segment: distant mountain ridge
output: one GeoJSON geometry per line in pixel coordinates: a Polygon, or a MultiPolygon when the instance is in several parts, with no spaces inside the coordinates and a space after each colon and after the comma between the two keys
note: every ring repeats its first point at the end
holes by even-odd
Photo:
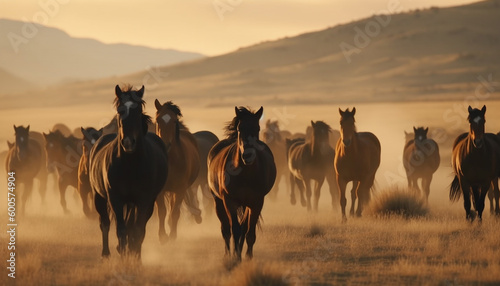
{"type": "MultiPolygon", "coordinates": [[[[381,25],[377,15],[326,29],[249,46],[228,54],[159,67],[155,72],[163,76],[152,85],[145,85],[148,97],[175,101],[179,104],[194,104],[206,106],[233,106],[237,105],[258,106],[265,105],[320,104],[368,102],[383,102],[449,100],[467,101],[499,98],[500,89],[500,0],[489,0],[461,6],[446,8],[433,8],[389,15],[387,25],[381,25]],[[342,48],[347,44],[359,49],[347,56],[342,48]],[[360,44],[363,37],[366,43],[360,44]]],[[[138,68],[137,72],[122,76],[54,86],[40,92],[53,96],[54,104],[78,104],[87,100],[105,103],[115,84],[126,83],[141,86],[150,72],[138,68]]]]}
{"type": "Polygon", "coordinates": [[[4,19],[0,19],[0,68],[28,81],[38,84],[47,85],[74,80],[87,80],[113,76],[118,76],[146,69],[152,66],[162,66],[205,57],[200,53],[185,52],[169,49],[156,49],[125,44],[105,44],[96,40],[70,37],[65,31],[36,24],[4,19]]]}

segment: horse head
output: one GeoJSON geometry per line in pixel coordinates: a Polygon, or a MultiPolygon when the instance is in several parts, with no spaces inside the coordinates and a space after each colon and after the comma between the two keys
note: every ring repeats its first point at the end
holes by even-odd
{"type": "Polygon", "coordinates": [[[486,107],[484,104],[481,110],[475,108],[473,109],[470,105],[468,108],[469,116],[467,118],[470,124],[470,133],[472,140],[473,144],[476,148],[480,148],[484,145],[485,122],[486,122],[485,117],[486,107]]]}
{"type": "Polygon", "coordinates": [[[157,135],[161,137],[169,146],[174,139],[179,141],[180,137],[180,119],[182,115],[180,108],[171,101],[166,102],[162,105],[156,98],[155,103],[156,111],[156,131],[157,135]]]}
{"type": "Polygon", "coordinates": [[[244,165],[251,165],[256,158],[258,145],[260,128],[259,121],[262,116],[263,112],[263,106],[258,111],[254,113],[247,109],[243,107],[235,107],[236,118],[238,122],[236,127],[237,133],[237,144],[242,161],[244,165]]]}
{"type": "Polygon", "coordinates": [[[25,127],[21,126],[16,127],[14,124],[15,135],[16,139],[15,140],[15,145],[17,156],[17,157],[20,161],[25,159],[28,155],[29,141],[29,132],[30,126],[25,127]]]}
{"type": "Polygon", "coordinates": [[[118,137],[121,148],[127,153],[132,153],[136,150],[138,142],[147,132],[147,124],[150,120],[149,116],[143,114],[143,107],[145,103],[142,98],[144,94],[144,85],[138,90],[133,90],[131,86],[128,86],[122,91],[120,87],[116,84],[115,91],[116,96],[115,105],[117,112],[118,137]]]}
{"type": "Polygon", "coordinates": [[[351,142],[352,144],[352,139],[356,132],[355,121],[354,117],[356,110],[355,106],[350,112],[348,107],[345,111],[342,111],[339,107],[339,112],[341,116],[340,120],[341,132],[341,139],[345,146],[350,146],[351,142]]]}
{"type": "Polygon", "coordinates": [[[418,127],[419,128],[413,127],[414,133],[414,141],[417,142],[422,142],[427,139],[428,128],[418,127]]]}

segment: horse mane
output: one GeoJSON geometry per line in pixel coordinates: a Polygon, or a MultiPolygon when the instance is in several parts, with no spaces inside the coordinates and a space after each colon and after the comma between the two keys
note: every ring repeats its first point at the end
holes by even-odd
{"type": "MultiPolygon", "coordinates": [[[[226,124],[225,131],[224,133],[226,137],[226,139],[234,141],[237,140],[238,135],[238,131],[237,128],[240,121],[240,119],[236,115],[231,121],[226,124]]],[[[250,117],[255,114],[254,113],[251,109],[244,107],[241,106],[237,108],[240,115],[240,116],[244,118],[250,117]]]]}
{"type": "Polygon", "coordinates": [[[163,105],[165,106],[170,110],[175,113],[178,117],[182,117],[183,116],[180,109],[178,105],[174,104],[172,101],[168,101],[163,105]]]}
{"type": "Polygon", "coordinates": [[[333,130],[332,129],[328,124],[323,121],[316,121],[315,124],[316,126],[320,126],[318,127],[322,129],[327,129],[329,131],[333,130]]]}

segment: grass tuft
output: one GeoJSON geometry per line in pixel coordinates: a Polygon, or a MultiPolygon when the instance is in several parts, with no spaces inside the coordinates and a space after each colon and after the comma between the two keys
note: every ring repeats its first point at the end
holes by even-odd
{"type": "Polygon", "coordinates": [[[379,217],[383,217],[383,218],[395,216],[402,217],[406,219],[421,217],[425,217],[429,212],[428,208],[424,200],[419,195],[402,188],[394,186],[386,190],[382,190],[379,195],[372,199],[368,207],[367,213],[379,217]]]}

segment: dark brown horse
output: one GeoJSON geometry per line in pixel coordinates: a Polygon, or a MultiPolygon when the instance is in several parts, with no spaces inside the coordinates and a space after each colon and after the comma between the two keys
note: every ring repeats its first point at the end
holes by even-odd
{"type": "Polygon", "coordinates": [[[499,214],[498,201],[499,196],[498,183],[498,179],[500,167],[500,143],[498,138],[495,134],[489,133],[485,133],[485,118],[486,106],[483,106],[481,110],[472,108],[470,105],[468,109],[469,114],[468,119],[470,126],[470,131],[457,137],[453,145],[452,158],[452,166],[455,173],[455,177],[450,188],[450,201],[457,201],[463,193],[464,200],[464,207],[466,214],[466,219],[472,221],[476,218],[476,213],[471,211],[471,198],[478,216],[481,221],[484,208],[484,201],[490,187],[493,186],[496,203],[496,213],[499,214]]]}
{"type": "MultiPolygon", "coordinates": [[[[24,189],[20,192],[20,213],[24,215],[26,208],[26,202],[31,196],[35,176],[40,180],[40,190],[42,201],[43,202],[45,195],[47,179],[43,150],[41,145],[35,140],[31,138],[30,126],[25,127],[14,125],[15,135],[15,142],[11,145],[6,158],[5,168],[7,172],[15,172],[16,182],[16,186],[23,185],[24,189]]],[[[18,191],[20,188],[16,187],[18,191]]]]}
{"type": "Polygon", "coordinates": [[[439,145],[432,139],[427,139],[428,128],[421,127],[417,128],[413,127],[414,131],[414,138],[406,143],[403,152],[403,164],[406,172],[408,183],[408,188],[416,191],[420,193],[420,189],[418,185],[418,179],[421,179],[422,190],[425,196],[426,201],[427,203],[430,191],[430,186],[434,172],[438,169],[440,162],[439,145]]]}
{"type": "Polygon", "coordinates": [[[82,201],[83,207],[83,211],[86,217],[93,218],[95,214],[93,204],[93,196],[92,189],[90,184],[89,171],[89,157],[90,151],[93,146],[102,135],[103,129],[97,130],[95,128],[89,127],[85,128],[81,127],[81,133],[83,137],[82,146],[82,155],[79,162],[78,169],[78,192],[82,201]]]}
{"type": "Polygon", "coordinates": [[[276,199],[277,197],[279,187],[282,177],[286,178],[285,179],[286,185],[286,189],[290,188],[288,179],[289,175],[289,172],[287,159],[286,136],[291,136],[289,132],[280,130],[279,126],[278,121],[266,120],[266,128],[262,132],[263,136],[263,140],[268,146],[271,150],[273,154],[275,161],[277,172],[276,181],[272,190],[270,194],[271,199],[276,199]]]}
{"type": "Polygon", "coordinates": [[[99,214],[103,245],[102,256],[106,257],[110,255],[108,239],[110,224],[108,209],[113,212],[116,222],[118,242],[118,251],[122,256],[129,252],[140,259],[142,243],[145,237],[146,225],[154,210],[155,201],[165,184],[167,176],[167,153],[163,141],[156,135],[147,131],[147,127],[152,118],[142,112],[145,103],[143,100],[144,86],[139,90],[133,90],[130,86],[123,90],[117,85],[115,89],[115,105],[117,112],[118,133],[104,135],[95,143],[90,152],[90,181],[94,194],[95,207],[99,214]]]}
{"type": "Polygon", "coordinates": [[[192,134],[196,139],[198,147],[198,151],[200,159],[200,167],[198,175],[196,180],[191,186],[189,190],[190,195],[193,203],[199,209],[199,203],[197,193],[198,189],[200,189],[205,213],[205,216],[208,217],[213,213],[214,206],[213,197],[211,192],[208,186],[208,180],[207,176],[208,170],[207,162],[209,153],[211,149],[219,140],[217,136],[213,133],[209,131],[199,131],[192,134]]]}
{"type": "MultiPolygon", "coordinates": [[[[330,165],[332,165],[335,156],[333,148],[329,144],[329,140],[330,126],[322,121],[315,122],[311,121],[313,132],[311,139],[301,143],[296,143],[290,146],[288,161],[288,165],[291,175],[294,179],[301,193],[305,190],[307,209],[311,211],[311,199],[312,193],[311,184],[314,180],[314,196],[313,209],[317,212],[321,188],[327,175],[328,171],[334,172],[330,165]]],[[[332,197],[336,197],[336,194],[332,194],[332,197]]]]}
{"type": "Polygon", "coordinates": [[[188,189],[197,179],[200,167],[200,159],[198,151],[197,141],[184,124],[180,121],[181,113],[179,107],[170,101],[162,105],[156,98],[155,103],[156,111],[156,133],[163,141],[167,149],[169,161],[169,175],[162,193],[157,199],[158,212],[160,223],[159,235],[161,242],[165,242],[167,238],[176,239],[177,235],[177,226],[180,215],[180,207],[185,199],[191,213],[195,215],[195,220],[200,224],[202,220],[201,215],[201,211],[187,195],[188,189]],[[165,200],[166,195],[170,204],[169,219],[170,233],[168,237],[165,230],[165,219],[166,215],[165,200]]]}
{"type": "Polygon", "coordinates": [[[234,242],[234,254],[240,260],[245,238],[247,243],[247,250],[246,254],[248,258],[253,258],[253,248],[256,238],[256,226],[259,220],[265,197],[270,191],[275,181],[276,175],[276,168],[272,152],[266,144],[259,140],[259,121],[263,112],[262,107],[255,113],[243,107],[235,107],[236,115],[226,128],[226,139],[220,141],[211,149],[208,159],[208,175],[209,185],[214,197],[217,215],[221,223],[221,229],[225,244],[226,255],[230,255],[230,241],[232,235],[234,242]]]}
{"type": "MultiPolygon", "coordinates": [[[[304,194],[304,190],[303,185],[301,181],[297,182],[295,176],[289,172],[289,182],[291,193],[290,201],[292,205],[296,205],[296,199],[295,188],[297,187],[299,190],[300,199],[301,201],[301,205],[305,207],[307,205],[306,200],[304,194]],[[299,186],[298,182],[299,184],[300,182],[300,188],[299,186]]],[[[286,138],[286,143],[287,165],[287,169],[288,167],[288,162],[290,155],[290,150],[294,149],[298,146],[305,144],[305,138],[303,137],[297,137],[299,138],[294,138],[292,139],[286,138]]]]}
{"type": "MultiPolygon", "coordinates": [[[[367,132],[357,132],[354,118],[356,109],[351,110],[347,109],[345,111],[339,110],[340,115],[341,137],[337,142],[334,163],[340,195],[340,203],[342,211],[343,222],[347,220],[345,212],[346,200],[345,196],[346,186],[348,182],[352,181],[356,188],[355,195],[359,198],[357,211],[356,212],[357,216],[361,216],[363,207],[369,203],[371,194],[370,191],[373,186],[376,172],[380,164],[381,148],[379,140],[373,133],[367,132]]],[[[353,196],[353,203],[350,212],[352,216],[354,213],[354,202],[356,197],[353,196]]]]}
{"type": "Polygon", "coordinates": [[[57,183],[60,195],[60,203],[63,209],[64,213],[69,213],[67,207],[65,195],[67,187],[71,186],[77,189],[78,185],[78,167],[82,151],[82,145],[81,140],[71,135],[67,137],[57,129],[56,131],[52,131],[47,134],[43,133],[46,142],[45,149],[47,156],[47,165],[48,169],[55,170],[57,178],[57,183]]]}

